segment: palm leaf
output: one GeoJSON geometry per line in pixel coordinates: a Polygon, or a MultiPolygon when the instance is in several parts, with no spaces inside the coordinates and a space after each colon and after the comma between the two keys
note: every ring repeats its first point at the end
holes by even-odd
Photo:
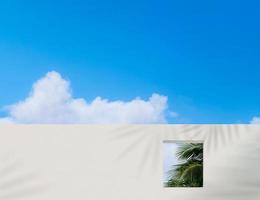
{"type": "Polygon", "coordinates": [[[203,184],[203,144],[199,143],[187,143],[183,144],[180,144],[180,145],[176,153],[177,158],[181,161],[180,162],[179,164],[173,166],[173,169],[169,171],[169,180],[166,184],[166,186],[171,187],[201,187],[203,184]]]}

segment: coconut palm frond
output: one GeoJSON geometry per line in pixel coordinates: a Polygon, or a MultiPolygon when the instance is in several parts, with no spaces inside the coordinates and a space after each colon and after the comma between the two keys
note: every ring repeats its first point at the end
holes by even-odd
{"type": "Polygon", "coordinates": [[[179,160],[180,159],[185,159],[183,160],[190,159],[192,157],[200,156],[203,155],[203,145],[199,143],[198,144],[190,143],[185,143],[187,144],[182,144],[179,148],[176,154],[179,160]]]}
{"type": "Polygon", "coordinates": [[[176,155],[180,162],[179,164],[173,166],[172,170],[169,171],[169,180],[166,185],[168,186],[166,187],[201,187],[203,184],[203,144],[195,143],[186,143],[180,145],[178,151],[177,149],[176,155]]]}

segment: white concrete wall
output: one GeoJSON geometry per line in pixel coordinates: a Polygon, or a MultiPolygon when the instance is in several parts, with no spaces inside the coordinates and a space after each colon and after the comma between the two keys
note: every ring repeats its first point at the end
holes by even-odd
{"type": "Polygon", "coordinates": [[[260,143],[260,126],[254,125],[136,125],[123,126],[65,125],[42,126],[31,125],[1,125],[0,130],[0,199],[49,200],[159,200],[171,200],[175,199],[182,200],[209,200],[260,200],[260,143]],[[162,140],[204,140],[204,188],[163,188],[163,171],[162,140]]]}

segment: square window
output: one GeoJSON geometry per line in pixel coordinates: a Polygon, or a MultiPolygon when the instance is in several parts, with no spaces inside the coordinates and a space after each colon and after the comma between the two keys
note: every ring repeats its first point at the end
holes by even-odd
{"type": "Polygon", "coordinates": [[[163,141],[163,159],[164,187],[203,187],[203,142],[199,141],[163,141]]]}

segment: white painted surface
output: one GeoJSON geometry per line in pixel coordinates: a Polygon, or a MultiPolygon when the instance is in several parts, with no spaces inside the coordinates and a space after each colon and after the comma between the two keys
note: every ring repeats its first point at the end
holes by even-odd
{"type": "Polygon", "coordinates": [[[259,168],[260,160],[260,126],[254,125],[150,125],[106,126],[84,125],[45,125],[41,126],[33,125],[7,125],[0,127],[0,199],[49,200],[104,200],[162,200],[185,199],[200,200],[206,199],[215,200],[241,200],[260,200],[260,172],[259,168]],[[163,146],[161,142],[165,140],[204,140],[204,188],[163,188],[163,146]]]}

